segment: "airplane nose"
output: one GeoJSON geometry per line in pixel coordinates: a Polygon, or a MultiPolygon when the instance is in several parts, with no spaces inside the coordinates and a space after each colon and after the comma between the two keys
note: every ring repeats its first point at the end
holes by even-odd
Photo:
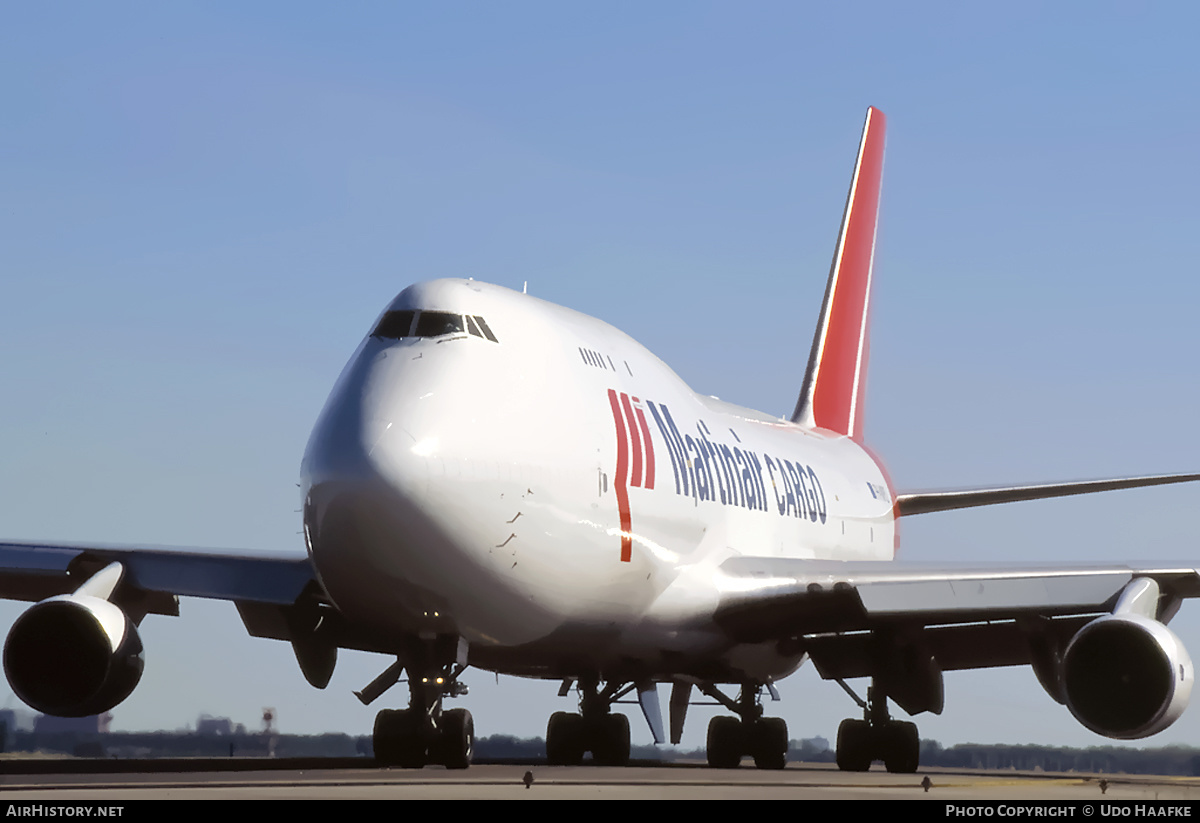
{"type": "Polygon", "coordinates": [[[302,473],[313,482],[325,482],[345,474],[353,477],[361,474],[366,467],[372,451],[392,425],[392,414],[385,389],[389,364],[386,350],[375,350],[369,340],[347,367],[330,395],[311,435],[305,454],[302,473]]]}
{"type": "MultiPolygon", "coordinates": [[[[305,536],[314,568],[328,596],[350,623],[372,627],[373,644],[382,638],[427,633],[463,636],[475,643],[528,643],[554,629],[556,618],[540,597],[559,597],[556,589],[547,586],[540,559],[518,565],[515,545],[499,553],[511,541],[514,516],[523,514],[518,498],[534,494],[521,478],[535,473],[495,459],[497,438],[508,435],[508,427],[479,406],[478,386],[495,383],[500,362],[467,338],[446,345],[425,340],[390,342],[369,337],[343,372],[313,431],[302,468],[305,536]]],[[[560,516],[548,495],[546,504],[529,499],[520,528],[533,536],[533,509],[543,510],[552,521],[560,516]]]]}
{"type": "Polygon", "coordinates": [[[410,458],[412,450],[402,447],[415,439],[398,423],[401,406],[398,393],[404,382],[397,373],[398,359],[376,341],[368,340],[340,377],[315,426],[306,449],[301,472],[305,495],[305,529],[314,556],[323,508],[339,500],[343,508],[350,499],[368,503],[374,499],[397,494],[419,495],[423,467],[410,458]]]}
{"type": "Polygon", "coordinates": [[[429,372],[420,368],[404,350],[370,337],[347,367],[326,403],[309,440],[301,471],[303,482],[308,486],[338,485],[361,486],[386,482],[404,494],[420,494],[425,467],[420,443],[422,438],[428,439],[427,425],[417,413],[415,399],[425,393],[423,386],[430,378],[429,372]]]}
{"type": "Polygon", "coordinates": [[[428,465],[413,434],[406,427],[404,396],[412,396],[412,370],[404,368],[404,359],[369,341],[339,379],[311,435],[302,466],[304,532],[309,554],[329,596],[347,616],[367,612],[383,603],[391,604],[388,612],[395,612],[396,589],[415,571],[404,559],[406,546],[421,538],[427,526],[423,503],[427,488],[428,465]]]}

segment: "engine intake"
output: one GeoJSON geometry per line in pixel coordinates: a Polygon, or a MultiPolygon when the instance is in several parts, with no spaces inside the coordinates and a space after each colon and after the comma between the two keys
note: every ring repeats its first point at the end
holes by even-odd
{"type": "Polygon", "coordinates": [[[107,711],[125,699],[137,685],[143,670],[143,647],[135,625],[119,607],[102,598],[77,594],[50,598],[31,607],[14,624],[4,645],[3,664],[8,680],[16,695],[29,706],[46,714],[64,717],[81,717],[107,711]]]}
{"type": "Polygon", "coordinates": [[[1067,706],[1075,717],[1091,731],[1116,739],[1138,739],[1158,733],[1172,724],[1186,708],[1190,695],[1194,673],[1190,657],[1179,639],[1164,624],[1139,614],[1115,614],[1101,617],[1084,626],[1069,643],[1063,658],[1063,682],[1067,706]]]}

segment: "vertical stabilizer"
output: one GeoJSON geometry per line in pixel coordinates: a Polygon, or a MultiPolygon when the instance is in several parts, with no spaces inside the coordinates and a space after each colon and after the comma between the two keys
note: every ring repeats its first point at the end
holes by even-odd
{"type": "Polygon", "coordinates": [[[868,352],[868,322],[874,248],[881,183],[886,124],[885,115],[873,107],[868,110],[820,316],[802,387],[792,421],[802,425],[830,430],[862,442],[862,414],[868,352]]]}

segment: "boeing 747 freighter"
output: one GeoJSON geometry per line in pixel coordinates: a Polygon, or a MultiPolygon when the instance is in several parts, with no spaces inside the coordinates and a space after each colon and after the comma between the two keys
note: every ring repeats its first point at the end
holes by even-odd
{"type": "Polygon", "coordinates": [[[863,771],[878,759],[891,771],[912,772],[919,766],[917,726],[891,717],[892,705],[910,715],[942,711],[944,671],[1029,664],[1048,693],[1089,729],[1116,739],[1140,738],[1164,730],[1184,712],[1195,676],[1186,650],[1166,625],[1184,598],[1200,595],[1198,570],[1180,565],[923,565],[894,562],[896,519],[941,510],[1200,479],[1197,474],[927,494],[898,494],[865,442],[862,425],[874,248],[884,149],[885,115],[868,111],[825,295],[794,414],[785,420],[696,394],[653,353],[605,322],[518,292],[472,280],[439,280],[405,288],[382,312],[343,371],[316,424],[302,462],[303,532],[308,554],[290,559],[246,553],[94,545],[0,544],[0,596],[36,602],[13,625],[4,647],[4,669],[17,696],[42,713],[75,717],[109,710],[133,692],[143,669],[143,649],[137,629],[147,614],[176,615],[180,595],[233,601],[251,635],[290,642],[305,678],[318,689],[329,683],[339,648],[379,652],[394,661],[356,696],[368,704],[405,679],[407,708],[379,712],[374,731],[375,759],[384,765],[467,767],[475,736],[469,711],[443,707],[467,667],[561,682],[579,693],[579,711],[552,714],[545,739],[549,763],[625,764],[630,754],[629,720],[610,709],[617,699],[635,693],[656,741],[679,740],[692,697],[700,693],[729,709],[707,727],[710,765],[731,768],[748,755],[759,768],[783,768],[789,734],[783,720],[764,716],[762,696],[809,659],[824,679],[870,678],[860,716],[841,722],[836,759],[842,769],[863,771]],[[666,720],[658,701],[659,683],[671,684],[666,720]]]}

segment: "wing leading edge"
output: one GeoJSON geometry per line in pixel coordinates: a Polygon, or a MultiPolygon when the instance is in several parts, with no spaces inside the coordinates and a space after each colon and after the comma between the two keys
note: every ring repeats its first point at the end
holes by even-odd
{"type": "Polygon", "coordinates": [[[1200,596],[1200,569],[1170,564],[1137,566],[1106,564],[1075,566],[1004,566],[973,564],[901,564],[893,562],[814,561],[771,557],[740,557],[727,560],[720,568],[724,593],[715,615],[716,622],[741,639],[762,639],[828,632],[868,631],[890,623],[905,622],[926,625],[1008,619],[1031,615],[1052,616],[1108,613],[1125,587],[1135,578],[1153,579],[1160,585],[1162,604],[1155,617],[1172,616],[1178,599],[1200,596]]]}
{"type": "Polygon", "coordinates": [[[315,578],[311,564],[306,556],[169,547],[62,544],[31,542],[1,542],[0,547],[0,598],[33,602],[72,592],[104,567],[118,561],[125,571],[114,598],[136,598],[146,603],[146,613],[178,615],[176,596],[188,596],[279,605],[293,605],[315,578]]]}
{"type": "Polygon", "coordinates": [[[726,561],[719,570],[723,594],[713,620],[735,641],[748,643],[777,642],[794,654],[808,654],[823,679],[868,677],[908,713],[942,712],[942,671],[1030,664],[1046,691],[1092,730],[1111,737],[1140,738],[1160,731],[1179,717],[1190,693],[1193,668],[1185,650],[1166,626],[1184,598],[1200,596],[1200,569],[1176,564],[1102,564],[1068,567],[907,564],[740,557],[726,561]],[[1114,720],[1109,706],[1132,704],[1139,708],[1114,720]]]}
{"type": "Polygon", "coordinates": [[[339,647],[379,650],[380,640],[354,634],[326,601],[307,556],[166,547],[64,544],[0,541],[0,598],[36,602],[15,623],[4,646],[4,667],[15,693],[30,706],[56,716],[81,716],[107,710],[130,694],[142,674],[142,646],[137,628],[147,614],[179,615],[178,596],[228,600],[235,604],[250,635],[291,641],[303,674],[312,685],[322,689],[330,680],[339,647]]]}

